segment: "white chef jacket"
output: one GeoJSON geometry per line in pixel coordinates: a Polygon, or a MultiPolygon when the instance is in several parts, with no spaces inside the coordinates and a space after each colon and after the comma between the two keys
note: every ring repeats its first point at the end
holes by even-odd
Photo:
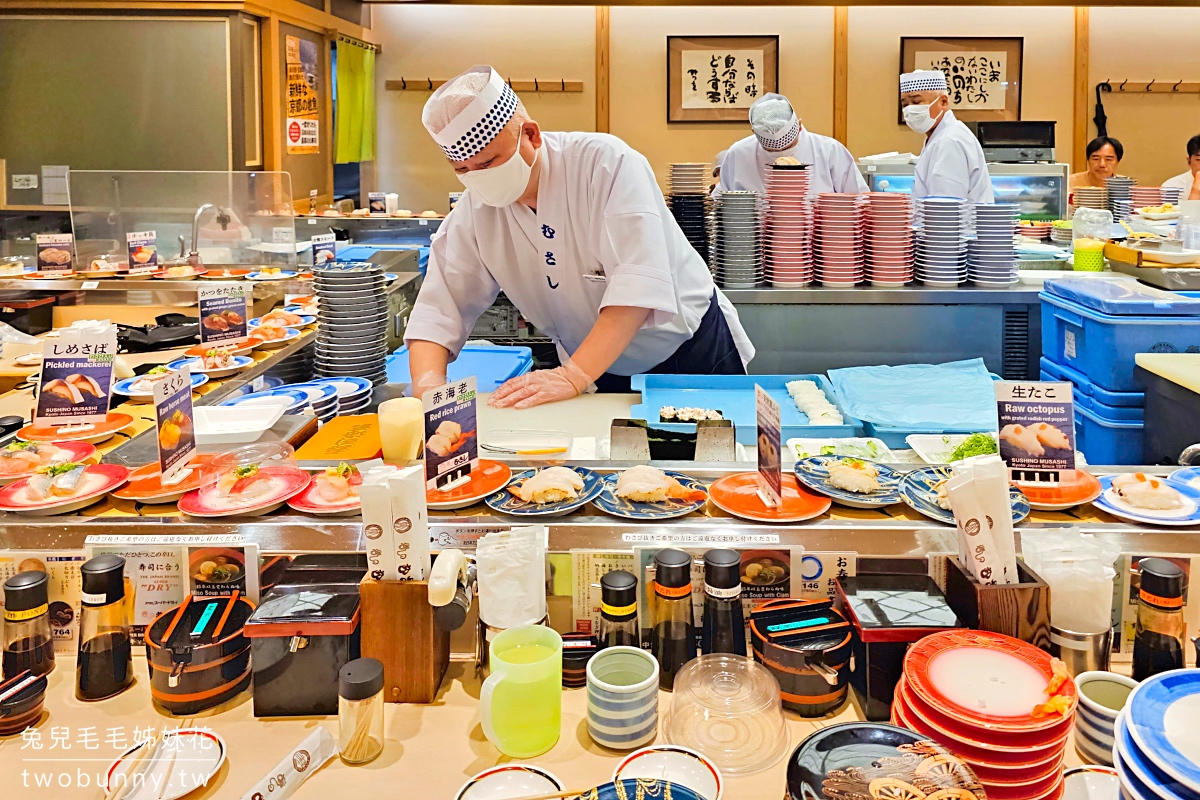
{"type": "Polygon", "coordinates": [[[406,329],[405,341],[422,340],[443,344],[456,357],[478,319],[502,290],[529,322],[554,339],[561,353],[573,354],[592,328],[602,307],[625,306],[652,310],[644,326],[608,371],[621,376],[646,372],[666,360],[696,332],[715,292],[744,366],[755,353],[731,303],[716,288],[707,265],[686,238],[667,207],[647,159],[617,138],[607,134],[576,132],[544,132],[536,212],[519,202],[500,208],[490,207],[466,192],[433,238],[428,269],[406,329]]]}
{"type": "Polygon", "coordinates": [[[1189,169],[1188,171],[1164,181],[1161,185],[1167,188],[1179,188],[1183,189],[1182,200],[1187,200],[1191,189],[1194,183],[1195,177],[1189,169]]]}
{"type": "Polygon", "coordinates": [[[794,151],[769,152],[760,146],[756,136],[752,135],[736,142],[731,146],[721,167],[720,180],[713,195],[726,191],[744,191],[765,192],[765,176],[772,163],[781,156],[791,155],[801,163],[810,165],[809,197],[813,197],[822,192],[862,193],[868,192],[868,186],[858,169],[853,157],[846,147],[836,140],[801,128],[794,151]]]}
{"type": "Polygon", "coordinates": [[[966,125],[957,119],[951,110],[947,110],[939,123],[927,140],[916,163],[912,195],[914,199],[929,196],[944,196],[964,198],[976,203],[992,203],[994,199],[992,184],[981,145],[966,125]]]}

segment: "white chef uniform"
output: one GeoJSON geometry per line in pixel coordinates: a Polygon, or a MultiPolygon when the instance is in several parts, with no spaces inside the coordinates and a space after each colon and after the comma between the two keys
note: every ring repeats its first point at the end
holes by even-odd
{"type": "Polygon", "coordinates": [[[726,191],[744,191],[765,192],[765,176],[771,164],[780,156],[792,156],[803,164],[809,164],[809,196],[814,197],[821,192],[863,193],[868,191],[868,186],[856,166],[854,158],[847,148],[835,139],[813,133],[801,126],[796,140],[795,149],[778,152],[767,151],[760,144],[757,135],[749,136],[734,143],[729,149],[721,167],[720,180],[714,194],[726,191]]]}
{"type": "Polygon", "coordinates": [[[491,208],[466,192],[433,239],[428,270],[406,330],[405,339],[437,342],[457,356],[478,318],[502,290],[528,321],[554,339],[561,353],[573,354],[594,326],[601,308],[608,306],[646,307],[652,311],[644,326],[607,372],[619,375],[643,374],[666,360],[695,333],[715,294],[744,366],[754,356],[754,348],[740,324],[734,307],[715,287],[710,271],[670,214],[647,159],[619,139],[606,134],[575,132],[542,132],[537,212],[519,202],[491,208]]]}
{"type": "Polygon", "coordinates": [[[976,203],[994,203],[993,188],[981,144],[966,125],[957,119],[951,110],[947,109],[939,123],[928,138],[916,163],[912,195],[914,199],[929,196],[946,196],[964,198],[976,203]]]}

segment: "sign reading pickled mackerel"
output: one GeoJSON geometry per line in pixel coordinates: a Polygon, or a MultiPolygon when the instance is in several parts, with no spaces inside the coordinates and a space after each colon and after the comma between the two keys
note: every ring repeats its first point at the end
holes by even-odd
{"type": "Polygon", "coordinates": [[[106,419],[109,408],[114,359],[117,349],[115,328],[110,326],[107,330],[97,329],[77,332],[67,328],[59,338],[43,341],[43,360],[34,415],[35,424],[60,426],[100,422],[106,419]]]}

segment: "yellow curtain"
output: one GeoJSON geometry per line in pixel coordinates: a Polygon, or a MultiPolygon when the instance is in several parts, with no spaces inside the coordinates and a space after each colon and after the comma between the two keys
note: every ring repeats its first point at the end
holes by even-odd
{"type": "Polygon", "coordinates": [[[361,47],[351,43],[340,42],[337,55],[337,105],[335,163],[348,163],[374,160],[376,144],[375,62],[375,50],[361,47]]]}

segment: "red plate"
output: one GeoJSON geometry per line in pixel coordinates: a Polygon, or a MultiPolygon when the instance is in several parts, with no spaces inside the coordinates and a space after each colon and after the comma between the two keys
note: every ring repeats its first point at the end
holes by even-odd
{"type": "Polygon", "coordinates": [[[161,482],[161,471],[157,461],[143,465],[132,471],[129,476],[129,484],[112,493],[115,498],[145,503],[170,503],[180,499],[183,495],[200,487],[202,474],[200,467],[213,459],[216,454],[195,454],[189,462],[191,473],[180,482],[164,487],[161,482]]]}
{"type": "Polygon", "coordinates": [[[480,459],[479,469],[471,472],[470,481],[447,492],[437,491],[427,491],[427,505],[433,510],[451,510],[465,507],[478,502],[507,485],[511,478],[511,469],[504,463],[488,459],[480,459]]]}
{"type": "Polygon", "coordinates": [[[985,784],[988,800],[1040,800],[1053,797],[1062,790],[1063,774],[1061,767],[1045,779],[1028,785],[1012,786],[1007,786],[999,784],[985,784]]]}
{"type": "MultiPolygon", "coordinates": [[[[93,457],[96,453],[96,447],[89,443],[78,441],[65,441],[61,442],[51,442],[50,444],[69,453],[66,461],[78,463],[82,463],[93,457]]],[[[36,468],[20,473],[14,473],[0,474],[0,485],[9,483],[32,475],[36,472],[36,468]]]]}
{"type": "Polygon", "coordinates": [[[256,515],[265,513],[276,508],[292,497],[300,493],[309,485],[311,478],[308,474],[297,468],[289,466],[269,466],[261,469],[259,474],[282,480],[278,489],[269,495],[256,498],[244,505],[226,506],[215,503],[218,488],[215,483],[185,494],[178,502],[179,510],[192,516],[203,517],[221,517],[233,515],[256,515]]]}
{"type": "Polygon", "coordinates": [[[26,498],[29,477],[12,483],[0,489],[0,511],[6,511],[36,515],[60,514],[86,507],[121,485],[128,479],[130,471],[127,467],[111,464],[90,465],[86,468],[84,480],[88,481],[88,485],[77,494],[67,497],[57,497],[46,500],[31,500],[26,498]]]}
{"type": "Polygon", "coordinates": [[[1053,678],[1052,659],[1049,654],[1032,645],[1011,637],[985,631],[965,630],[952,630],[922,638],[907,651],[904,661],[904,676],[912,695],[939,713],[963,726],[986,729],[997,732],[1014,733],[1045,731],[1065,725],[1069,728],[1077,698],[1075,682],[1068,678],[1061,693],[1069,699],[1070,705],[1065,714],[1046,717],[1034,717],[1031,712],[1021,716],[1001,716],[981,713],[976,710],[953,703],[938,692],[931,679],[929,670],[933,660],[946,652],[964,647],[984,649],[1018,659],[1038,671],[1048,683],[1053,678]]]}
{"type": "Polygon", "coordinates": [[[105,421],[94,423],[89,429],[75,432],[59,433],[64,426],[35,425],[31,424],[24,427],[17,434],[18,439],[37,442],[78,441],[95,443],[107,439],[133,422],[133,417],[127,414],[109,411],[105,421]]]}
{"type": "Polygon", "coordinates": [[[1057,486],[1050,487],[1023,483],[1018,486],[1029,500],[1032,507],[1044,510],[1057,510],[1069,508],[1093,501],[1101,495],[1102,489],[1099,479],[1085,470],[1075,470],[1062,473],[1063,478],[1057,486]]]}
{"type": "Polygon", "coordinates": [[[768,508],[757,495],[760,477],[757,472],[747,472],[722,477],[710,486],[710,498],[717,507],[729,514],[754,521],[777,522],[797,522],[817,517],[829,510],[831,503],[830,498],[812,493],[800,485],[794,475],[785,473],[782,477],[782,505],[777,508],[768,508]]]}

